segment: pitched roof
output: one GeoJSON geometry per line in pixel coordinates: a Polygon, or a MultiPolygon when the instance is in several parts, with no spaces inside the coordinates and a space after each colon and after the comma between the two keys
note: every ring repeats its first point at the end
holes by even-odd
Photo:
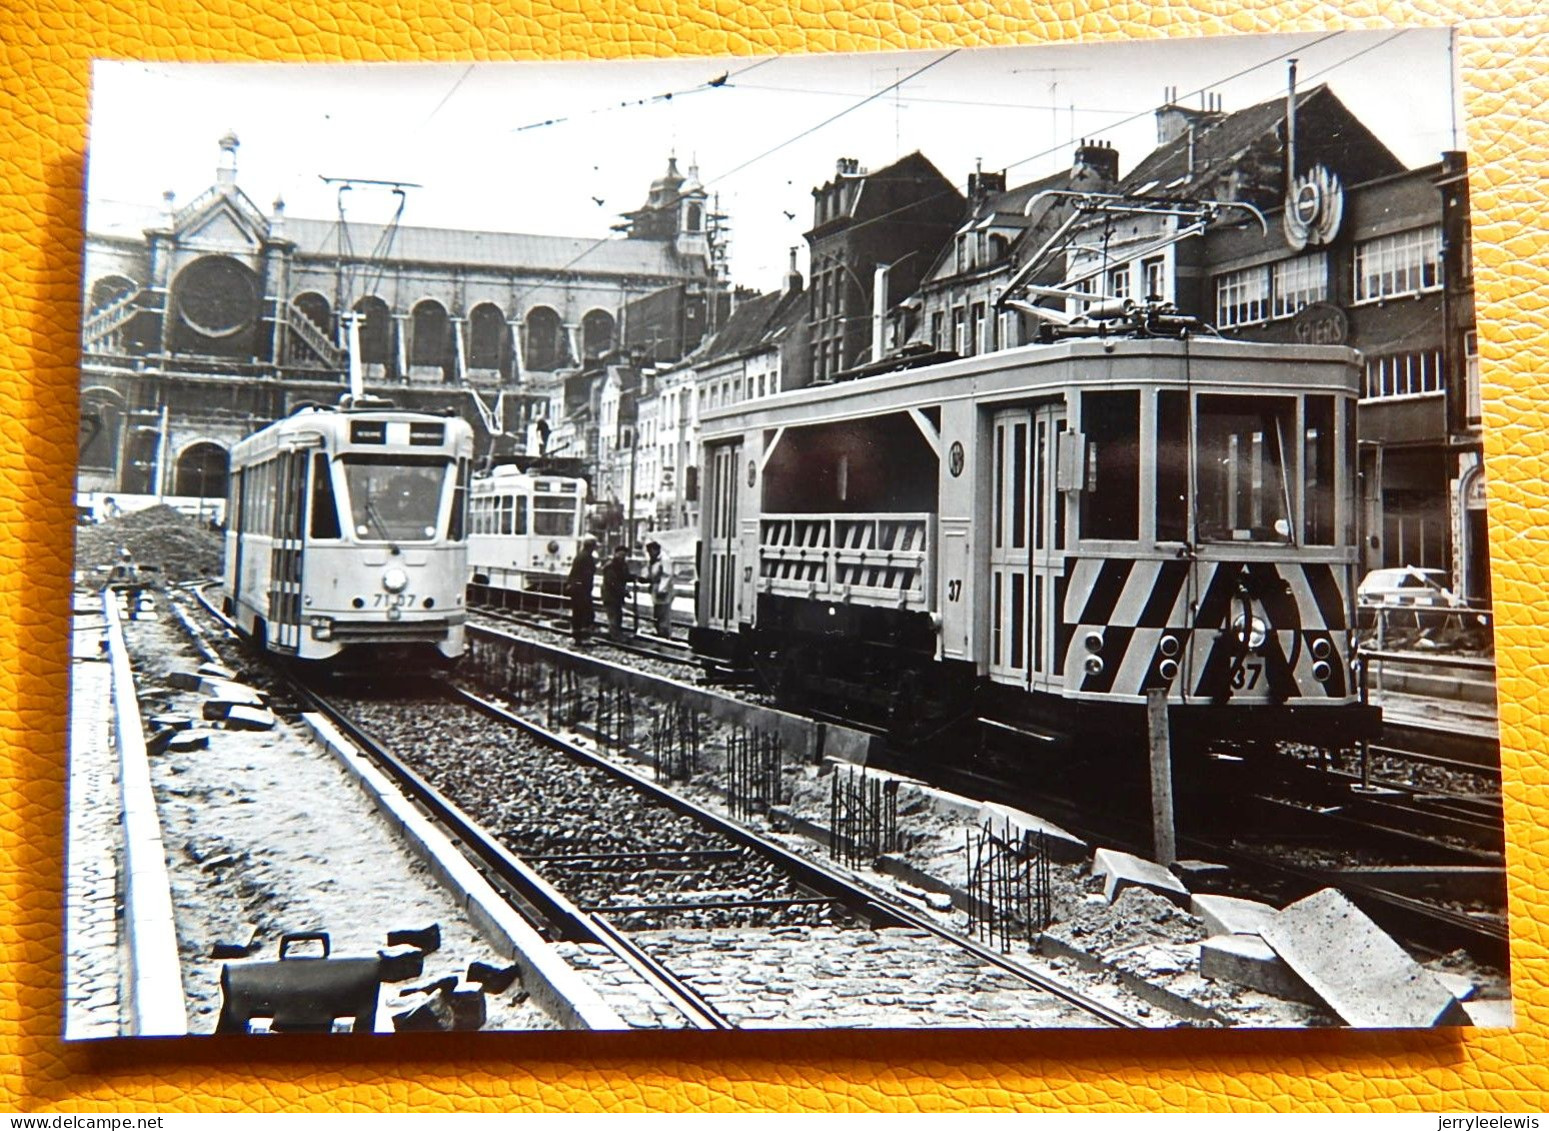
{"type": "MultiPolygon", "coordinates": [[[[1275,98],[1224,116],[1209,115],[1190,138],[1188,131],[1150,152],[1119,184],[1119,193],[1190,199],[1209,194],[1214,184],[1255,163],[1255,148],[1273,167],[1248,171],[1262,173],[1265,184],[1274,180],[1273,196],[1283,191],[1285,98],[1275,98]]],[[[1324,83],[1296,94],[1298,122],[1305,120],[1306,130],[1299,126],[1299,170],[1323,160],[1351,184],[1404,170],[1404,166],[1343,104],[1324,83]]]]}
{"type": "Polygon", "coordinates": [[[750,352],[771,344],[778,335],[789,327],[806,307],[807,297],[804,291],[773,291],[745,301],[735,309],[727,323],[710,342],[703,352],[704,360],[713,360],[750,352]]]}
{"type": "MultiPolygon", "coordinates": [[[[449,263],[537,270],[675,276],[684,274],[684,266],[670,243],[651,240],[557,236],[401,226],[394,234],[387,261],[449,263]]],[[[300,255],[331,257],[338,253],[340,223],[299,218],[286,218],[285,235],[297,243],[300,255]]],[[[386,225],[349,223],[348,244],[356,255],[370,255],[384,240],[386,225]]]]}

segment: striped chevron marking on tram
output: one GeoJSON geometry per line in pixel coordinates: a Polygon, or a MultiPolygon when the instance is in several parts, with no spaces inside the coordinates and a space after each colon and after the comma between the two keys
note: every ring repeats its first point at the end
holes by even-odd
{"type": "Polygon", "coordinates": [[[1080,694],[1139,695],[1154,687],[1168,687],[1177,701],[1292,703],[1342,697],[1348,692],[1348,621],[1335,564],[1314,562],[1071,559],[1067,564],[1068,581],[1063,602],[1065,670],[1069,687],[1080,694]],[[1239,623],[1263,628],[1260,647],[1244,648],[1239,623]],[[1087,663],[1091,655],[1101,658],[1100,666],[1087,663]]]}

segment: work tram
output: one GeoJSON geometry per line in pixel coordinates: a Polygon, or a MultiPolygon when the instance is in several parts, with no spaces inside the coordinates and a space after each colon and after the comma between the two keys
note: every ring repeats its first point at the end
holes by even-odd
{"type": "Polygon", "coordinates": [[[586,518],[587,483],[584,479],[523,471],[513,466],[500,466],[485,474],[475,475],[471,488],[469,555],[472,596],[493,604],[509,604],[517,594],[560,594],[576,552],[586,518]]]}
{"type": "Polygon", "coordinates": [[[1345,347],[1257,344],[1171,331],[1136,312],[1133,321],[1050,342],[804,389],[708,413],[702,419],[706,489],[702,511],[702,582],[694,641],[702,652],[757,669],[786,702],[886,724],[903,737],[944,733],[956,719],[988,718],[1044,739],[1144,734],[1148,692],[1165,691],[1174,739],[1301,740],[1325,747],[1375,736],[1380,712],[1363,705],[1353,670],[1358,491],[1356,481],[1357,354],[1345,347]]]}
{"type": "Polygon", "coordinates": [[[223,585],[225,607],[240,629],[269,650],[308,660],[329,660],[346,651],[416,651],[453,660],[464,652],[467,501],[473,441],[472,428],[458,417],[395,409],[388,401],[347,396],[337,408],[306,406],[238,443],[233,449],[223,585]]]}

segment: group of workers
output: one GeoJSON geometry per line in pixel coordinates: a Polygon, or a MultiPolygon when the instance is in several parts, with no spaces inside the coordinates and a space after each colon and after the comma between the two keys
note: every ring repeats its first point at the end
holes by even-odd
{"type": "MultiPolygon", "coordinates": [[[[572,563],[567,582],[574,638],[579,642],[588,638],[595,627],[593,590],[598,568],[596,556],[597,542],[595,537],[585,536],[572,563]]],[[[627,547],[621,544],[615,547],[610,558],[601,568],[601,601],[608,620],[610,637],[615,640],[623,639],[624,606],[634,579],[630,571],[627,547]]],[[[658,542],[651,541],[646,544],[647,559],[643,581],[652,601],[653,617],[656,634],[664,639],[671,639],[671,615],[675,586],[658,542]]]]}

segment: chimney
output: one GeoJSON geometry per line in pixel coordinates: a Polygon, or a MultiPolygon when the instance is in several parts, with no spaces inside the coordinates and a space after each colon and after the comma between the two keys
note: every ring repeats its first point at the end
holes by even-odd
{"type": "Polygon", "coordinates": [[[785,282],[785,295],[793,295],[799,293],[803,289],[804,283],[803,277],[799,272],[797,265],[798,248],[792,246],[789,250],[789,267],[785,282]]]}
{"type": "Polygon", "coordinates": [[[1285,181],[1287,202],[1291,199],[1296,176],[1296,103],[1297,59],[1292,57],[1288,62],[1288,84],[1286,108],[1286,132],[1285,181]]]}
{"type": "Polygon", "coordinates": [[[1078,191],[1108,192],[1117,184],[1119,177],[1119,160],[1117,152],[1113,146],[1099,141],[1083,139],[1075,152],[1069,187],[1078,191]]]}
{"type": "Polygon", "coordinates": [[[977,171],[968,176],[968,200],[971,208],[976,208],[990,196],[1006,192],[1006,175],[1004,171],[988,173],[977,171]]]}

